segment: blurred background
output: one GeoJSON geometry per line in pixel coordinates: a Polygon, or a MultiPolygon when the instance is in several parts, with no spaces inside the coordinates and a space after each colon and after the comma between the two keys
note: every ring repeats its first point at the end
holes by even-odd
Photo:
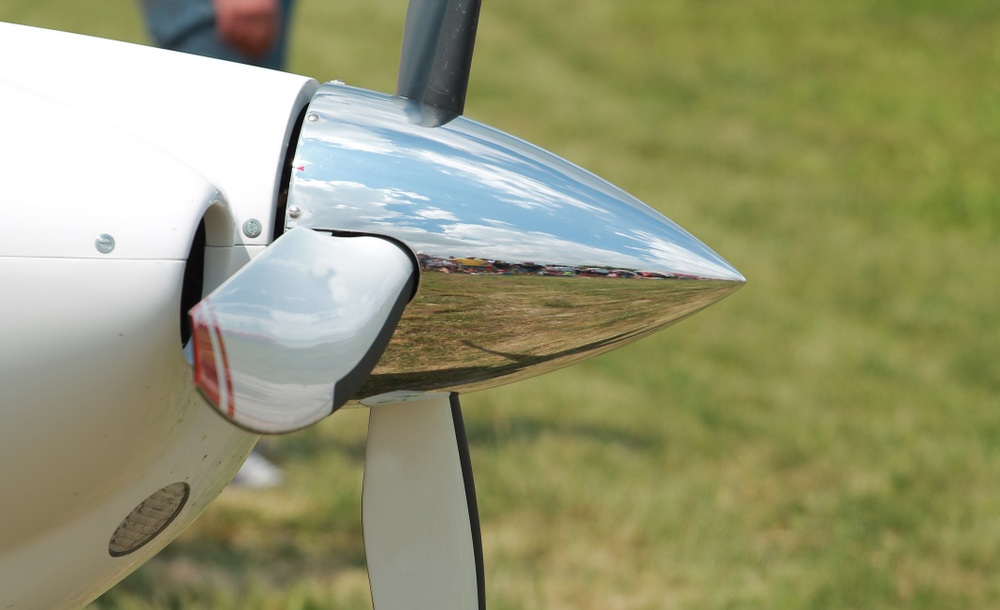
{"type": "MultiPolygon", "coordinates": [[[[746,275],[750,283],[727,300],[651,338],[554,374],[463,398],[482,517],[488,600],[491,609],[1000,608],[1000,179],[1000,5],[993,0],[487,0],[483,7],[466,115],[540,144],[618,184],[698,236],[746,275]]],[[[97,609],[370,609],[360,524],[360,491],[367,411],[341,411],[315,428],[267,442],[266,455],[286,473],[283,487],[265,490],[229,488],[181,539],[90,607],[97,609]]],[[[393,92],[406,0],[300,0],[293,23],[290,71],[393,92]]],[[[137,6],[130,1],[3,0],[0,19],[145,43],[137,6]]]]}

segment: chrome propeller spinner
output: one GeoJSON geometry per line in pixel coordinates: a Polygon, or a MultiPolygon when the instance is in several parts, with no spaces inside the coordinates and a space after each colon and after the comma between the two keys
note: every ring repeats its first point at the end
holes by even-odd
{"type": "Polygon", "coordinates": [[[285,432],[309,425],[352,400],[371,408],[363,501],[364,535],[374,605],[376,609],[485,607],[483,563],[474,488],[458,395],[537,375],[626,344],[691,315],[743,286],[744,277],[713,251],[662,215],[602,179],[533,145],[461,116],[479,9],[479,0],[410,0],[396,97],[334,83],[321,86],[309,105],[295,149],[283,234],[261,255],[193,309],[196,381],[207,400],[236,425],[261,433],[285,432]]]}
{"type": "Polygon", "coordinates": [[[461,116],[433,129],[423,126],[415,102],[338,84],[324,84],[314,96],[298,143],[289,195],[288,227],[304,227],[343,234],[380,235],[407,246],[420,264],[420,287],[403,316],[392,342],[357,398],[398,390],[468,392],[539,374],[614,348],[664,327],[716,301],[741,286],[744,278],[718,255],[668,219],[602,179],[538,147],[461,116]]]}

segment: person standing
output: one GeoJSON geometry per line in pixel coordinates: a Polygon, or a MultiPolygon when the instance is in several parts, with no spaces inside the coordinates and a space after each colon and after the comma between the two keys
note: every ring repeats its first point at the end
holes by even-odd
{"type": "Polygon", "coordinates": [[[141,0],[140,4],[148,33],[158,47],[280,70],[284,69],[289,25],[293,0],[141,0]]]}

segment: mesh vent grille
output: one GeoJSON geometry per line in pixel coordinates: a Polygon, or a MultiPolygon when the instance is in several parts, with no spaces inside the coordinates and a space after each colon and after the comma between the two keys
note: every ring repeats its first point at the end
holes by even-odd
{"type": "Polygon", "coordinates": [[[141,502],[121,523],[115,531],[109,543],[109,552],[112,557],[119,557],[134,552],[154,538],[168,526],[184,507],[191,489],[187,483],[177,482],[160,489],[141,502]]]}

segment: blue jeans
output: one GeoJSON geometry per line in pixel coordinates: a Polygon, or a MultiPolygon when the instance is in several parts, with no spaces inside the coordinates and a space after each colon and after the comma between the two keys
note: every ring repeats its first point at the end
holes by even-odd
{"type": "Polygon", "coordinates": [[[141,0],[141,7],[149,34],[158,47],[237,62],[256,65],[280,70],[284,68],[287,43],[287,36],[293,0],[282,0],[282,21],[279,39],[272,50],[262,57],[250,58],[219,39],[215,27],[215,16],[211,0],[141,0]]]}

